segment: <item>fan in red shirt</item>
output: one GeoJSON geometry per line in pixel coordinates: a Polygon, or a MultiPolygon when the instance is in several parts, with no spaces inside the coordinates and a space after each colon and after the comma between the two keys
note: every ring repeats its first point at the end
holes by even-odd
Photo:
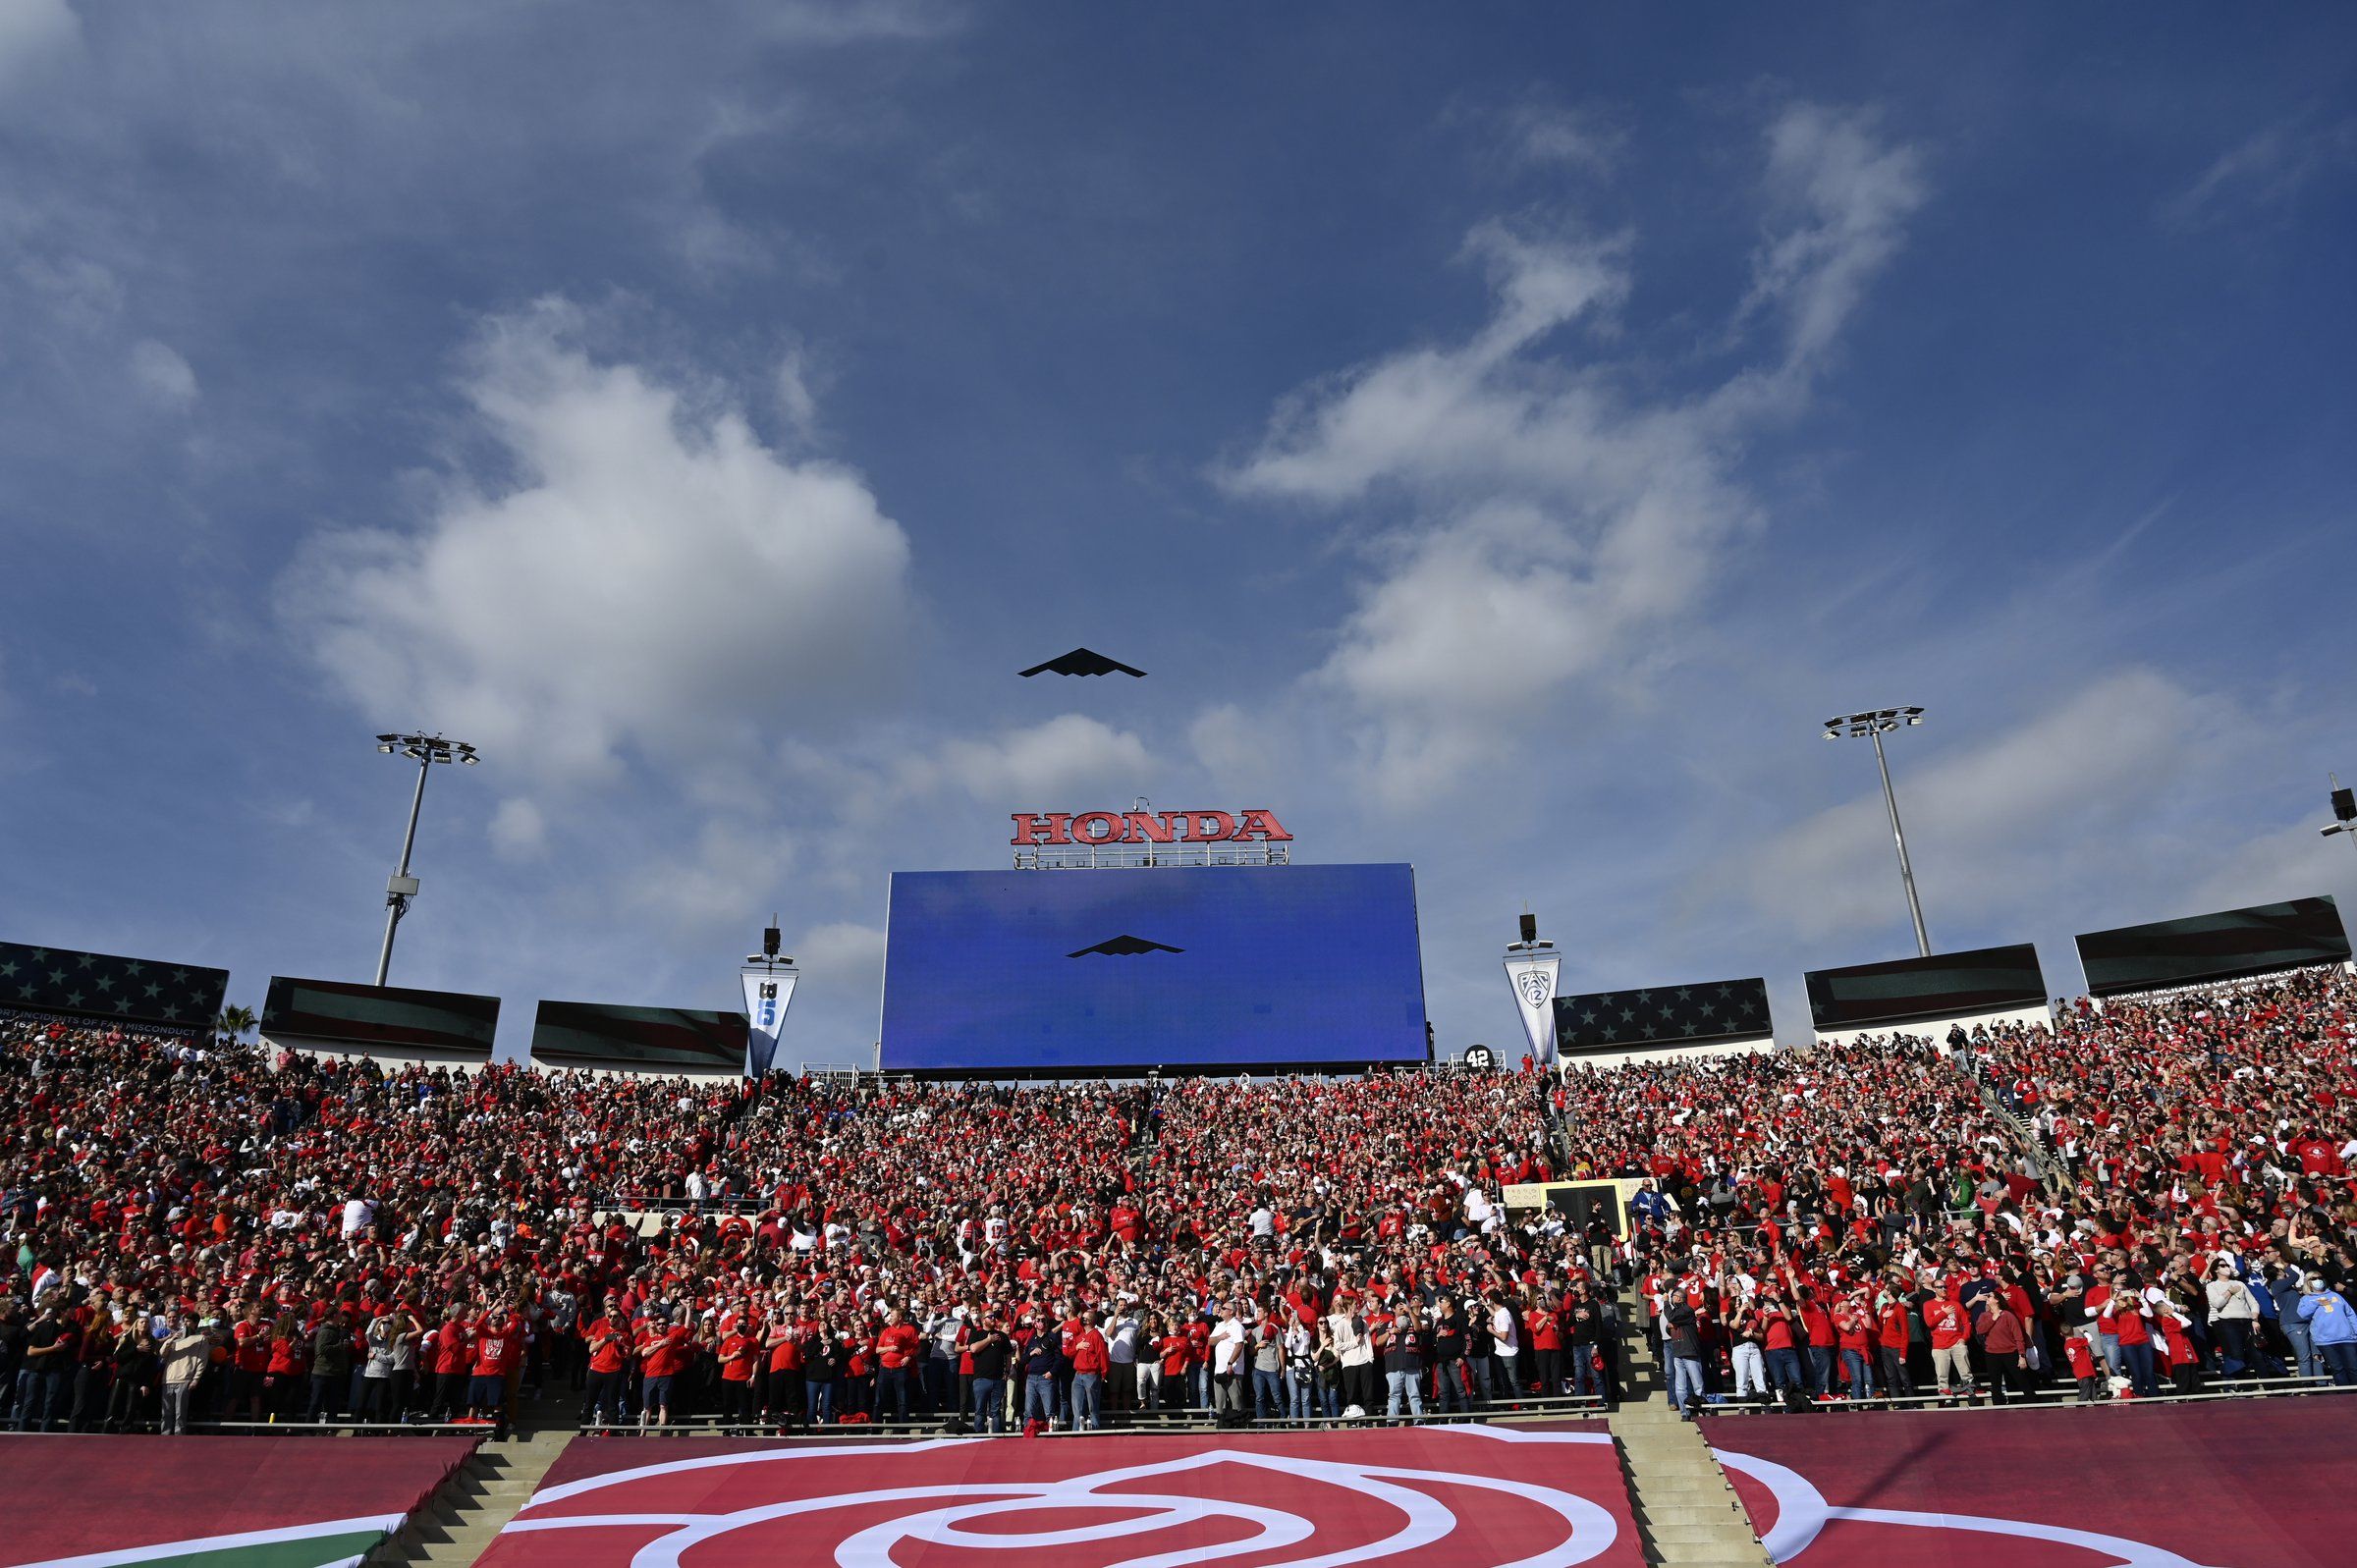
{"type": "Polygon", "coordinates": [[[474,1327],[474,1337],[466,1353],[471,1373],[467,1397],[469,1419],[503,1419],[509,1374],[521,1363],[523,1328],[521,1319],[512,1314],[486,1314],[474,1327]]]}
{"type": "Polygon", "coordinates": [[[428,1336],[427,1357],[436,1381],[432,1413],[436,1419],[455,1419],[467,1408],[467,1382],[474,1329],[462,1319],[460,1306],[453,1304],[446,1311],[444,1323],[428,1336]]]}
{"type": "Polygon", "coordinates": [[[888,1311],[885,1325],[876,1338],[878,1370],[876,1404],[879,1417],[890,1403],[898,1420],[904,1423],[909,1419],[909,1388],[915,1360],[921,1349],[921,1333],[896,1307],[888,1311]]]}

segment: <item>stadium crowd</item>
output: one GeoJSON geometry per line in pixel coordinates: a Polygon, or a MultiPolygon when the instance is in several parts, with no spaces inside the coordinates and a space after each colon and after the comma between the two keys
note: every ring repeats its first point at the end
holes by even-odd
{"type": "Polygon", "coordinates": [[[502,1419],[527,1390],[574,1397],[597,1429],[714,1416],[751,1428],[870,1421],[1096,1427],[1113,1411],[1188,1407],[1233,1422],[1448,1412],[1566,1393],[1620,1397],[1620,1286],[1636,1285],[1677,1404],[1926,1395],[2142,1394],[2285,1371],[2357,1383],[2357,1323],[2351,1323],[2352,990],[2345,976],[2300,975],[2238,991],[2065,1011],[2056,1034],[2015,1029],[1567,1072],[1004,1086],[776,1080],[763,1091],[509,1068],[399,1070],[26,1015],[0,1021],[0,1419],[19,1429],[185,1428],[201,1420],[502,1419]],[[1631,1222],[1505,1205],[1507,1186],[1560,1176],[1623,1178],[1631,1222]]]}
{"type": "Polygon", "coordinates": [[[2334,969],[2156,1000],[2061,1005],[2056,1026],[1954,1029],[1944,1043],[1900,1037],[1848,1046],[1567,1074],[1564,1113],[1596,1150],[1574,1170],[1648,1177],[1632,1250],[1680,1409],[1714,1398],[1795,1401],[1984,1394],[1997,1402],[2054,1391],[2083,1399],[2200,1392],[2213,1380],[2294,1376],[2357,1384],[2350,1159],[2357,1158],[2356,985],[2334,969]]]}

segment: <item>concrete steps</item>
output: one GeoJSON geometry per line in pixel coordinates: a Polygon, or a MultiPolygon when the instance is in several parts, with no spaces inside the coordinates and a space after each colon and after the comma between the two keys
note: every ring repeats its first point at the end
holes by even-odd
{"type": "MultiPolygon", "coordinates": [[[[1679,1420],[1668,1403],[1659,1367],[1644,1337],[1631,1335],[1624,1352],[1629,1397],[1609,1420],[1647,1563],[1684,1565],[1691,1568],[1768,1568],[1768,1558],[1729,1482],[1693,1424],[1679,1420]]],[[[1623,1294],[1623,1321],[1641,1324],[1642,1306],[1633,1291],[1623,1294]]]]}
{"type": "Polygon", "coordinates": [[[474,1563],[524,1503],[575,1433],[567,1429],[485,1442],[437,1496],[371,1559],[382,1568],[428,1564],[441,1568],[464,1568],[474,1563]]]}

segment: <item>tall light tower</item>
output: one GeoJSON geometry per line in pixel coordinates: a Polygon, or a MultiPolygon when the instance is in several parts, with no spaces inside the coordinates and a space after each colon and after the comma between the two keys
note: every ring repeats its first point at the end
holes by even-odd
{"type": "Polygon", "coordinates": [[[2347,835],[2353,845],[2357,845],[2357,791],[2338,785],[2336,774],[2329,775],[2331,784],[2330,802],[2336,820],[2335,825],[2319,830],[2323,836],[2347,835]]]}
{"type": "Polygon", "coordinates": [[[387,892],[387,918],[375,982],[381,988],[387,981],[396,930],[411,899],[415,897],[421,885],[410,870],[426,778],[433,765],[461,762],[471,766],[480,760],[473,746],[448,740],[438,734],[394,733],[376,736],[379,753],[402,755],[418,762],[419,771],[399,867],[389,882],[387,892]]]}
{"type": "Polygon", "coordinates": [[[1921,725],[1924,711],[1920,706],[1870,711],[1827,720],[1824,727],[1825,739],[1867,737],[1873,742],[1906,897],[1920,955],[1929,957],[1932,951],[1917,893],[1882,738],[1889,730],[1921,725]]]}

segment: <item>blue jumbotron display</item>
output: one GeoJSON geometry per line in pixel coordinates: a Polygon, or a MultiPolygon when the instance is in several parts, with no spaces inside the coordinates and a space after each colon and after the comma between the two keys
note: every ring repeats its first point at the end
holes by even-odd
{"type": "Polygon", "coordinates": [[[1427,1049],[1412,867],[1352,865],[904,873],[892,877],[880,1058],[886,1071],[979,1074],[1225,1068],[1259,1070],[1425,1060],[1427,1049]]]}

